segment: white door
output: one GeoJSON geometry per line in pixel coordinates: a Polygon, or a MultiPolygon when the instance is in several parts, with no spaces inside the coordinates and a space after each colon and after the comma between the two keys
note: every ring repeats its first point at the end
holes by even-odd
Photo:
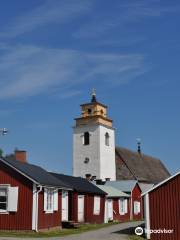
{"type": "Polygon", "coordinates": [[[78,195],[78,222],[83,222],[84,220],[84,195],[78,195]]]}
{"type": "Polygon", "coordinates": [[[107,212],[108,220],[113,220],[113,203],[112,199],[107,199],[107,212]]]}
{"type": "Polygon", "coordinates": [[[63,189],[62,194],[62,221],[68,221],[68,191],[64,191],[63,189]]]}

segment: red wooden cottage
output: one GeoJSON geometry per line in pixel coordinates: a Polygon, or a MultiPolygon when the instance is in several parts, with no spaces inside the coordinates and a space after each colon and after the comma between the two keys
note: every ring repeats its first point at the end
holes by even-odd
{"type": "Polygon", "coordinates": [[[130,195],[130,219],[133,220],[141,220],[143,216],[143,210],[141,193],[142,193],[140,188],[138,182],[134,180],[121,180],[117,181],[107,181],[105,184],[105,185],[114,187],[115,188],[125,193],[130,195]]]}
{"type": "Polygon", "coordinates": [[[150,190],[143,194],[145,201],[145,216],[146,226],[145,224],[147,239],[156,240],[180,240],[180,171],[174,175],[168,178],[152,188],[150,190]]]}
{"type": "Polygon", "coordinates": [[[127,194],[113,187],[104,185],[97,185],[100,189],[107,193],[106,197],[105,206],[105,221],[106,223],[109,221],[121,221],[121,222],[130,220],[130,195],[127,194]]]}
{"type": "Polygon", "coordinates": [[[66,222],[71,221],[76,222],[99,223],[103,223],[104,221],[104,215],[105,197],[106,193],[93,184],[87,180],[83,178],[79,177],[74,177],[56,173],[51,173],[52,175],[72,187],[73,191],[69,192],[68,192],[64,195],[64,199],[62,199],[62,211],[64,211],[64,217],[62,220],[66,222]]]}
{"type": "Polygon", "coordinates": [[[16,154],[16,160],[12,156],[6,159],[0,158],[0,230],[33,230],[37,231],[41,229],[47,229],[61,226],[61,198],[62,190],[70,190],[69,186],[54,177],[42,168],[38,166],[27,163],[25,157],[25,152],[19,150],[16,154]]]}

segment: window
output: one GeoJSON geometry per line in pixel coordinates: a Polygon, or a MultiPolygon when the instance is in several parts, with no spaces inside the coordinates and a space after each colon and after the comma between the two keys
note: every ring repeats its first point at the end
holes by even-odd
{"type": "Polygon", "coordinates": [[[85,132],[84,135],[84,142],[83,140],[84,145],[89,145],[90,141],[90,137],[89,132],[85,132]]]}
{"type": "Polygon", "coordinates": [[[100,197],[98,196],[94,196],[94,212],[93,210],[94,215],[99,215],[100,213],[100,197]]]}
{"type": "Polygon", "coordinates": [[[137,215],[140,213],[140,202],[138,201],[134,201],[134,214],[137,215]]]}
{"type": "Polygon", "coordinates": [[[128,208],[127,199],[119,199],[119,214],[122,215],[126,214],[128,212],[128,208]]]}
{"type": "Polygon", "coordinates": [[[7,209],[8,205],[8,189],[6,188],[0,188],[0,212],[5,212],[9,209],[7,209]]]}
{"type": "Polygon", "coordinates": [[[109,140],[110,136],[109,138],[109,133],[106,132],[105,137],[105,145],[108,146],[109,146],[109,140]]]}
{"type": "Polygon", "coordinates": [[[47,191],[47,211],[52,211],[53,209],[53,190],[49,189],[47,191]]]}
{"type": "Polygon", "coordinates": [[[53,211],[57,211],[58,209],[58,190],[56,189],[55,189],[48,188],[44,189],[44,211],[47,213],[52,213],[53,211]]]}
{"type": "Polygon", "coordinates": [[[17,212],[18,204],[18,187],[12,187],[9,185],[0,185],[0,213],[9,212],[17,212]]]}
{"type": "Polygon", "coordinates": [[[88,115],[91,115],[92,113],[92,109],[88,109],[88,115]]]}

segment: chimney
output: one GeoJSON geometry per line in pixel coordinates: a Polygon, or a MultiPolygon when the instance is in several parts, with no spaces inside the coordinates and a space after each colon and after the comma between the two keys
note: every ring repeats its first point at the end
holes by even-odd
{"type": "Polygon", "coordinates": [[[105,178],[106,183],[108,181],[110,181],[110,178],[105,178]]]}
{"type": "Polygon", "coordinates": [[[103,185],[103,183],[102,179],[96,179],[96,185],[103,185]]]}
{"type": "Polygon", "coordinates": [[[91,174],[86,174],[85,176],[86,180],[91,181],[91,174]]]}
{"type": "Polygon", "coordinates": [[[15,150],[15,160],[18,161],[25,163],[27,163],[27,156],[26,158],[27,152],[26,151],[20,150],[15,150]]]}
{"type": "Polygon", "coordinates": [[[95,181],[96,180],[96,176],[92,176],[91,179],[91,181],[95,181]]]}

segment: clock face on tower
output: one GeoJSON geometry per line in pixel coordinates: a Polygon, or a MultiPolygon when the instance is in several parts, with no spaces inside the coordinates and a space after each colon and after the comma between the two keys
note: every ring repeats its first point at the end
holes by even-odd
{"type": "Polygon", "coordinates": [[[90,159],[86,157],[84,161],[85,164],[88,164],[90,160],[90,159]]]}

